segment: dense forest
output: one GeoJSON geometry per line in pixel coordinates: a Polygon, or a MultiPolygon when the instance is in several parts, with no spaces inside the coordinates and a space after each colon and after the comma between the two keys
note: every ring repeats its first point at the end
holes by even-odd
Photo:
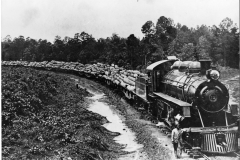
{"type": "Polygon", "coordinates": [[[133,34],[130,34],[127,38],[123,38],[114,33],[111,37],[96,39],[90,34],[85,32],[76,33],[73,38],[56,36],[53,43],[42,39],[36,40],[29,37],[20,36],[12,39],[9,35],[2,39],[2,60],[7,61],[13,60],[36,61],[49,61],[53,60],[62,61],[70,61],[84,63],[94,63],[99,62],[111,64],[113,63],[126,68],[127,69],[139,69],[144,68],[151,63],[163,59],[169,55],[174,55],[183,60],[198,60],[204,58],[211,58],[214,64],[224,66],[228,66],[232,68],[239,68],[239,33],[238,26],[229,18],[223,19],[218,26],[210,26],[202,25],[195,28],[189,28],[185,25],[181,25],[180,23],[174,24],[173,19],[161,16],[154,25],[153,21],[148,21],[140,28],[144,36],[142,39],[138,38],[133,34]]]}

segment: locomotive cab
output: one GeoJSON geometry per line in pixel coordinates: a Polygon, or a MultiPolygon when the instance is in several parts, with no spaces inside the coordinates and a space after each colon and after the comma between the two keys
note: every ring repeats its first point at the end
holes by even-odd
{"type": "Polygon", "coordinates": [[[163,90],[163,86],[161,82],[162,82],[163,78],[171,69],[172,64],[176,61],[178,60],[176,59],[170,59],[168,60],[162,60],[154,63],[147,67],[148,73],[151,82],[150,91],[151,89],[150,93],[153,92],[161,92],[163,90]]]}
{"type": "Polygon", "coordinates": [[[148,96],[148,100],[149,100],[154,103],[153,108],[153,113],[156,118],[161,121],[163,120],[169,124],[169,126],[172,126],[173,118],[175,115],[180,114],[184,116],[185,117],[189,117],[190,115],[190,108],[191,104],[188,103],[175,98],[169,95],[165,94],[165,89],[166,85],[164,79],[169,72],[171,72],[173,63],[177,61],[177,59],[171,59],[167,60],[163,60],[156,62],[151,65],[147,67],[147,69],[150,74],[151,84],[149,84],[149,88],[150,90],[148,96]],[[170,107],[172,106],[177,106],[178,109],[176,111],[175,107],[170,107]]]}

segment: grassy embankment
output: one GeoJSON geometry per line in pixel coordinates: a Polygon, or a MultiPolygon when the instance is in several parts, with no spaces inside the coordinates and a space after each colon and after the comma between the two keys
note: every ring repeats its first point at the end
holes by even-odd
{"type": "Polygon", "coordinates": [[[118,134],[107,131],[102,125],[107,122],[106,118],[92,112],[86,110],[87,103],[84,98],[90,94],[84,89],[77,89],[73,81],[68,77],[56,73],[45,71],[40,71],[21,67],[17,68],[13,67],[2,67],[2,155],[3,159],[67,159],[114,159],[119,156],[121,146],[112,140],[118,134]]]}
{"type": "Polygon", "coordinates": [[[235,101],[239,103],[240,101],[240,87],[239,78],[240,72],[239,72],[240,70],[239,69],[235,69],[227,67],[219,67],[220,72],[221,78],[220,76],[220,81],[222,81],[229,86],[230,93],[234,100],[235,101]]]}

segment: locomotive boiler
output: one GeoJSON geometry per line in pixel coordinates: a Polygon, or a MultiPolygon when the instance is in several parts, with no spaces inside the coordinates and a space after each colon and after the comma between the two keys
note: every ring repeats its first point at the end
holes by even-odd
{"type": "MultiPolygon", "coordinates": [[[[236,122],[238,113],[230,112],[228,103],[229,99],[229,95],[227,87],[219,81],[220,72],[213,67],[211,67],[211,60],[191,61],[180,61],[176,59],[169,59],[156,62],[147,67],[148,73],[150,79],[146,84],[146,98],[150,103],[150,110],[157,120],[163,122],[171,129],[177,120],[184,131],[183,138],[187,146],[195,147],[200,149],[205,152],[218,153],[223,153],[232,152],[237,150],[237,142],[238,134],[236,122]]],[[[237,108],[239,106],[230,106],[230,110],[239,112],[237,108]]],[[[140,82],[138,78],[136,83],[136,84],[140,82]]],[[[140,85],[136,85],[137,88],[140,85]]]]}

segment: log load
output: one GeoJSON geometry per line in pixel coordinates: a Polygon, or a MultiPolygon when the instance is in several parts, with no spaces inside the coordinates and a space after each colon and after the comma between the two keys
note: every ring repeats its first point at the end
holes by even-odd
{"type": "Polygon", "coordinates": [[[83,72],[96,76],[104,78],[111,81],[115,84],[119,85],[132,92],[135,92],[135,82],[137,77],[143,77],[147,78],[147,74],[141,73],[140,71],[136,70],[127,70],[114,64],[109,65],[107,64],[100,63],[92,64],[85,64],[85,65],[78,62],[67,62],[55,61],[53,60],[49,62],[46,61],[40,62],[15,61],[2,61],[2,65],[13,65],[11,66],[18,65],[34,67],[57,68],[64,70],[73,70],[81,72],[83,72]]]}
{"type": "Polygon", "coordinates": [[[47,64],[46,65],[45,67],[50,68],[59,68],[65,64],[66,62],[55,61],[53,60],[47,64]]]}

